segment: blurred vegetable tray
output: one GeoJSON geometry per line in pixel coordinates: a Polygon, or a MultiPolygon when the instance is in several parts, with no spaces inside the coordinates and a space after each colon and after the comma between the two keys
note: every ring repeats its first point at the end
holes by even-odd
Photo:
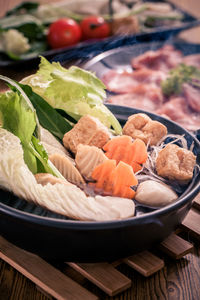
{"type": "MultiPolygon", "coordinates": [[[[0,67],[16,66],[25,67],[32,65],[36,66],[39,62],[38,53],[48,58],[57,61],[61,60],[64,61],[69,61],[75,59],[89,59],[105,51],[125,45],[130,45],[141,42],[165,40],[177,34],[181,31],[199,25],[200,21],[194,17],[170,3],[171,6],[183,17],[180,23],[175,24],[175,26],[167,24],[164,26],[152,27],[151,29],[133,34],[128,33],[127,35],[115,35],[101,39],[94,39],[81,42],[73,46],[57,49],[50,49],[45,46],[45,35],[41,31],[39,24],[32,22],[27,27],[26,20],[26,16],[37,19],[34,15],[20,15],[20,18],[23,17],[23,24],[16,24],[18,30],[22,30],[22,32],[32,44],[32,49],[20,58],[15,57],[12,53],[7,53],[7,55],[0,51],[0,67]],[[30,35],[30,32],[35,34],[30,35]]],[[[1,31],[11,28],[7,20],[0,19],[0,27],[1,31]]],[[[28,8],[26,5],[27,13],[33,8],[29,5],[28,8]]],[[[14,15],[16,9],[10,12],[14,15]]],[[[167,3],[167,1],[159,1],[160,2],[167,3]]],[[[151,2],[158,2],[158,1],[149,1],[151,2]]]]}
{"type": "Polygon", "coordinates": [[[2,237],[0,237],[0,258],[9,264],[37,285],[38,289],[51,298],[51,296],[61,300],[83,299],[92,300],[98,299],[98,297],[82,285],[88,280],[98,287],[104,292],[110,296],[114,296],[128,289],[132,284],[131,280],[115,267],[123,263],[146,277],[150,276],[162,269],[165,264],[164,260],[160,258],[157,254],[160,250],[163,258],[163,254],[168,256],[175,260],[179,259],[193,251],[193,245],[180,236],[181,233],[187,232],[191,238],[194,237],[194,242],[200,239],[200,193],[193,202],[192,207],[181,225],[176,232],[172,234],[160,244],[156,246],[151,251],[153,252],[145,251],[131,256],[112,263],[83,263],[63,262],[62,267],[59,261],[59,268],[52,265],[36,255],[19,248],[12,244],[2,237]]]}

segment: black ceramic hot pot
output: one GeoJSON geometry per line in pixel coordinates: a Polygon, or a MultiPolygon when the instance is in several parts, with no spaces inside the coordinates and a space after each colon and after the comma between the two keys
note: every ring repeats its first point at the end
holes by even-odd
{"type": "MultiPolygon", "coordinates": [[[[121,220],[101,222],[90,222],[70,220],[52,213],[18,198],[7,192],[0,190],[0,231],[1,235],[18,246],[30,251],[38,254],[43,257],[51,259],[58,259],[67,261],[84,262],[110,261],[128,256],[139,251],[150,248],[151,246],[160,242],[172,233],[180,224],[190,209],[192,201],[200,190],[200,175],[197,175],[178,201],[161,209],[145,213],[125,220],[121,220]]],[[[194,141],[194,152],[197,156],[197,162],[200,166],[200,144],[194,136],[175,123],[154,114],[148,113],[151,118],[160,121],[166,125],[170,133],[185,135],[189,145],[194,141]]],[[[140,112],[138,110],[125,107],[115,106],[108,106],[123,125],[129,115],[140,112]]]]}

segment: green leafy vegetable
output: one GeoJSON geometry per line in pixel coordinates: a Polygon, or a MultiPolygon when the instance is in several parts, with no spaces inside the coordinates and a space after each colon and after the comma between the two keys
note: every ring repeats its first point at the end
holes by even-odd
{"type": "Polygon", "coordinates": [[[0,26],[1,30],[4,30],[15,29],[19,31],[24,34],[24,36],[28,38],[31,41],[37,39],[41,40],[45,37],[44,32],[44,27],[41,21],[37,18],[33,16],[28,14],[24,14],[24,15],[15,15],[3,18],[0,19],[0,26]]]}
{"type": "Polygon", "coordinates": [[[12,91],[0,94],[0,111],[1,117],[2,127],[11,132],[19,138],[21,142],[23,148],[24,154],[24,158],[25,162],[29,168],[34,174],[40,172],[46,172],[54,175],[58,177],[63,178],[59,172],[52,164],[48,159],[48,156],[44,148],[40,142],[38,138],[39,134],[37,117],[34,109],[28,98],[21,88],[15,82],[8,78],[0,75],[0,79],[5,81],[17,88],[18,92],[12,92],[12,91]]]}
{"type": "Polygon", "coordinates": [[[200,70],[193,66],[188,66],[184,64],[180,64],[180,65],[173,69],[169,72],[169,76],[166,80],[162,81],[161,85],[163,93],[167,96],[169,96],[173,94],[181,94],[182,90],[182,86],[185,82],[191,84],[196,87],[200,87],[200,70]]]}
{"type": "Polygon", "coordinates": [[[152,14],[148,15],[145,17],[144,26],[151,27],[156,27],[165,25],[169,25],[173,22],[181,21],[183,19],[183,15],[182,14],[177,12],[178,13],[174,13],[162,15],[154,15],[152,14]]]}
{"type": "Polygon", "coordinates": [[[98,118],[101,122],[109,128],[111,125],[117,134],[121,134],[121,126],[113,114],[107,108],[103,103],[106,96],[104,84],[92,73],[77,67],[73,66],[68,69],[63,68],[60,64],[55,62],[51,63],[42,57],[38,72],[34,75],[32,75],[23,80],[23,83],[30,85],[35,93],[39,94],[43,98],[54,108],[64,110],[69,115],[76,120],[79,120],[81,116],[88,114],[98,118]]]}
{"type": "Polygon", "coordinates": [[[31,102],[36,110],[36,111],[40,124],[58,138],[62,140],[63,137],[66,132],[72,129],[72,126],[53,108],[41,97],[32,91],[31,87],[27,85],[20,84],[20,86],[29,98],[31,102]]]}
{"type": "Polygon", "coordinates": [[[7,55],[6,59],[9,58],[13,60],[18,60],[31,58],[36,56],[48,49],[48,45],[46,41],[45,28],[42,22],[36,17],[29,14],[25,14],[17,15],[14,14],[0,19],[0,47],[2,52],[7,55]]]}
{"type": "Polygon", "coordinates": [[[21,55],[17,55],[9,51],[6,52],[6,53],[9,58],[16,61],[21,59],[20,56],[21,55]]]}
{"type": "Polygon", "coordinates": [[[31,58],[37,56],[41,53],[47,50],[48,50],[48,46],[46,42],[46,39],[43,39],[39,40],[35,41],[37,40],[35,40],[31,42],[30,46],[31,46],[29,51],[25,53],[20,56],[20,59],[26,59],[31,58]]]}
{"type": "Polygon", "coordinates": [[[40,142],[33,134],[30,145],[30,146],[35,157],[36,157],[37,167],[37,173],[49,173],[57,176],[59,174],[54,166],[52,165],[48,159],[48,155],[42,144],[40,142]],[[53,166],[53,168],[51,167],[53,166]]]}
{"type": "Polygon", "coordinates": [[[37,9],[39,5],[39,3],[35,2],[22,2],[22,3],[18,5],[12,9],[7,12],[6,15],[7,16],[18,14],[22,14],[23,13],[24,15],[24,12],[32,12],[36,10],[37,10],[37,9]]]}
{"type": "Polygon", "coordinates": [[[32,41],[30,49],[26,52],[22,54],[18,55],[17,55],[9,51],[3,51],[10,59],[15,60],[20,60],[32,58],[38,55],[42,52],[44,52],[48,48],[45,40],[43,41],[32,41]]]}
{"type": "Polygon", "coordinates": [[[44,27],[41,25],[35,22],[26,23],[22,24],[17,28],[16,29],[23,33],[25,37],[26,37],[30,40],[28,41],[41,40],[46,38],[44,32],[44,27]]]}
{"type": "Polygon", "coordinates": [[[11,132],[15,135],[18,136],[21,141],[22,146],[24,151],[24,159],[30,170],[35,174],[37,171],[37,163],[36,158],[33,153],[29,149],[29,145],[31,142],[32,136],[36,126],[35,116],[33,112],[28,109],[27,105],[23,98],[16,93],[7,93],[5,94],[1,94],[0,99],[0,109],[2,114],[2,118],[3,128],[11,132]]]}

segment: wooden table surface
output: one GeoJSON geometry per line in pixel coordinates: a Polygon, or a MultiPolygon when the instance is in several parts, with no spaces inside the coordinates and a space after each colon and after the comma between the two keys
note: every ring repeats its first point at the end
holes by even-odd
{"type": "MultiPolygon", "coordinates": [[[[195,242],[194,253],[186,255],[183,259],[175,261],[171,259],[165,260],[165,267],[160,271],[148,278],[146,278],[129,268],[123,268],[123,264],[120,269],[123,273],[131,279],[133,283],[130,289],[112,298],[106,295],[93,285],[88,283],[88,281],[77,277],[78,281],[101,299],[126,300],[151,300],[155,299],[186,300],[200,300],[200,253],[199,242],[195,242]]],[[[0,260],[0,299],[5,300],[30,300],[34,299],[39,300],[47,300],[50,298],[38,290],[36,286],[13,268],[2,260],[0,260]]],[[[200,17],[200,0],[170,0],[174,3],[177,4],[195,16],[200,17]]],[[[200,27],[198,27],[181,33],[180,37],[189,41],[192,42],[200,43],[200,27]]],[[[34,69],[24,71],[18,70],[0,70],[0,74],[7,75],[17,80],[18,80],[34,72],[34,69]]],[[[18,0],[0,0],[0,16],[4,14],[6,11],[22,1],[18,0]]],[[[51,2],[47,0],[43,0],[40,2],[51,2]]]]}

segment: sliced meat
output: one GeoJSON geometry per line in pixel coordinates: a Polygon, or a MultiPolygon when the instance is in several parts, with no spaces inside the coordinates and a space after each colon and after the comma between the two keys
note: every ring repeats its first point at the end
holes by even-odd
{"type": "Polygon", "coordinates": [[[106,86],[109,91],[117,93],[130,93],[134,92],[135,87],[142,83],[143,84],[152,84],[152,86],[159,87],[162,80],[165,80],[167,77],[166,73],[165,73],[161,71],[155,71],[148,69],[142,69],[131,72],[124,71],[120,72],[116,70],[111,70],[106,73],[102,78],[102,80],[106,86]]]}
{"type": "Polygon", "coordinates": [[[103,76],[103,80],[108,90],[118,94],[109,97],[107,101],[109,103],[136,108],[164,115],[187,129],[192,131],[200,128],[200,94],[198,89],[188,84],[183,84],[183,91],[181,95],[168,98],[164,96],[161,87],[161,82],[167,78],[170,70],[181,63],[195,66],[200,68],[200,54],[183,57],[182,53],[174,48],[172,45],[165,45],[165,46],[155,51],[148,51],[141,55],[132,59],[133,72],[112,70],[103,76]]]}
{"type": "Polygon", "coordinates": [[[168,117],[172,120],[178,123],[185,128],[192,131],[196,130],[200,128],[200,114],[192,112],[189,108],[187,104],[186,99],[183,97],[173,97],[169,100],[171,101],[166,102],[163,106],[156,111],[157,114],[163,115],[168,117]]]}
{"type": "Polygon", "coordinates": [[[143,83],[150,84],[148,83],[155,84],[155,86],[160,86],[161,81],[165,80],[167,77],[166,73],[162,71],[158,70],[152,70],[144,68],[142,69],[136,70],[133,72],[133,76],[134,80],[138,82],[139,83],[143,83]]]}
{"type": "Polygon", "coordinates": [[[102,78],[103,83],[105,84],[108,90],[113,92],[120,93],[128,93],[132,92],[132,90],[137,83],[137,82],[134,81],[133,76],[133,72],[128,72],[126,71],[120,72],[116,70],[111,70],[107,72],[102,78]]]}
{"type": "Polygon", "coordinates": [[[187,84],[184,84],[183,87],[184,95],[188,103],[188,104],[194,111],[199,112],[200,112],[200,89],[196,88],[191,85],[187,84]]]}
{"type": "Polygon", "coordinates": [[[173,68],[182,62],[182,57],[183,59],[182,53],[174,48],[173,46],[169,45],[165,45],[165,46],[156,51],[148,51],[141,55],[132,59],[131,64],[134,69],[148,68],[149,69],[154,70],[158,70],[166,72],[173,68]]]}
{"type": "Polygon", "coordinates": [[[160,109],[156,110],[156,113],[159,114],[168,116],[171,120],[175,121],[183,119],[185,115],[187,115],[188,112],[186,108],[186,102],[184,98],[182,97],[172,97],[170,101],[166,102],[160,109]]]}
{"type": "Polygon", "coordinates": [[[198,68],[200,68],[200,54],[192,54],[194,55],[189,55],[184,57],[183,59],[183,63],[187,65],[194,66],[198,68]]]}
{"type": "Polygon", "coordinates": [[[148,111],[154,111],[160,107],[162,105],[163,101],[163,96],[160,88],[156,88],[151,86],[152,85],[143,85],[141,84],[134,88],[132,93],[113,96],[111,96],[108,100],[109,103],[136,108],[142,109],[148,111]]]}

